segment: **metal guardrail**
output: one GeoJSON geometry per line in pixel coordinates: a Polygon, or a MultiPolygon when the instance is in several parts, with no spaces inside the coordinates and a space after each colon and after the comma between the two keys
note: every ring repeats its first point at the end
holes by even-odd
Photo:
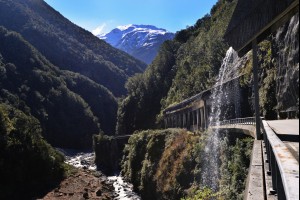
{"type": "MultiPolygon", "coordinates": [[[[256,119],[255,117],[249,117],[247,118],[240,118],[228,120],[225,120],[220,122],[210,123],[210,127],[213,128],[220,129],[224,128],[228,129],[238,129],[243,130],[244,133],[248,135],[251,135],[253,138],[258,139],[262,138],[261,131],[257,132],[256,119]]],[[[261,117],[260,123],[260,127],[262,127],[262,119],[265,119],[261,117]]]]}
{"type": "Polygon", "coordinates": [[[131,137],[133,135],[118,135],[120,136],[115,136],[112,138],[117,139],[127,139],[131,137]]]}
{"type": "Polygon", "coordinates": [[[214,122],[210,123],[210,126],[218,126],[235,125],[255,125],[256,123],[255,117],[250,117],[248,118],[240,118],[228,120],[226,120],[218,122],[214,122]]]}
{"type": "Polygon", "coordinates": [[[273,186],[272,191],[277,194],[278,200],[299,200],[299,164],[293,156],[286,146],[278,137],[275,132],[271,129],[266,121],[262,121],[264,127],[263,131],[265,145],[266,149],[267,159],[267,163],[269,163],[269,168],[270,170],[268,174],[272,177],[272,184],[273,186]]]}
{"type": "MultiPolygon", "coordinates": [[[[262,118],[261,118],[262,130],[264,142],[265,144],[267,157],[270,171],[268,173],[272,178],[272,185],[271,192],[277,195],[278,200],[299,200],[299,164],[292,154],[283,142],[279,138],[273,130],[269,126],[267,122],[262,118]]],[[[219,126],[242,125],[256,125],[256,121],[254,117],[248,118],[242,118],[210,123],[210,126],[219,126]]]]}

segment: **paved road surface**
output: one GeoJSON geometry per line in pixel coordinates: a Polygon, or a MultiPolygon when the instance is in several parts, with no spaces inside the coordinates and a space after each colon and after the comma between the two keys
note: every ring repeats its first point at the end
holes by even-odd
{"type": "Polygon", "coordinates": [[[299,135],[299,120],[277,120],[275,121],[267,121],[269,125],[277,134],[284,135],[299,135]]]}
{"type": "MultiPolygon", "coordinates": [[[[299,136],[299,120],[277,120],[275,121],[268,121],[269,126],[273,129],[276,134],[281,135],[287,136],[290,135],[295,136],[299,136]]],[[[289,150],[298,162],[299,164],[299,142],[284,141],[285,144],[289,150]]]]}

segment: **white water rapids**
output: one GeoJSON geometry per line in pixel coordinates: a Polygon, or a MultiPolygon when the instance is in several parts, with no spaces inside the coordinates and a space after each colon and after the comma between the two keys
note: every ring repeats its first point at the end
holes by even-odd
{"type": "MultiPolygon", "coordinates": [[[[72,150],[58,149],[61,152],[65,155],[66,159],[66,163],[73,166],[77,168],[81,168],[88,169],[92,171],[97,171],[97,167],[94,163],[95,155],[95,153],[91,152],[80,152],[72,150]]],[[[141,199],[137,194],[133,192],[133,188],[132,184],[130,184],[124,181],[124,179],[120,176],[108,176],[107,178],[107,182],[111,184],[113,184],[115,191],[115,196],[114,200],[141,200],[141,199]]]]}

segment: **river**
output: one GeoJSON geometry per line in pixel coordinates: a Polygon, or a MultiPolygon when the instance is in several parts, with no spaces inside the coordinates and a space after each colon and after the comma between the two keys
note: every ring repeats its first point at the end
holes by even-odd
{"type": "MultiPolygon", "coordinates": [[[[94,163],[95,155],[95,153],[91,152],[80,152],[73,150],[61,149],[57,149],[65,155],[66,159],[66,163],[71,165],[77,168],[83,168],[88,169],[92,171],[97,171],[97,167],[94,163]]],[[[117,176],[109,176],[107,177],[107,181],[112,184],[113,184],[115,191],[115,196],[114,200],[141,200],[141,199],[134,191],[133,193],[133,188],[132,184],[126,182],[120,175],[115,175],[117,176]]]]}

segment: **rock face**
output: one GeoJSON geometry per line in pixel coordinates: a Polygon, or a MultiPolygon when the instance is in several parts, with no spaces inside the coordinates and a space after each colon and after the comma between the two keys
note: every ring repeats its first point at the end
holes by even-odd
{"type": "MultiPolygon", "coordinates": [[[[166,130],[150,130],[138,132],[131,136],[127,145],[125,146],[122,164],[122,176],[127,180],[133,184],[134,188],[140,195],[143,200],[179,200],[187,196],[193,197],[192,199],[217,199],[215,198],[195,198],[193,193],[200,188],[204,188],[203,173],[208,159],[211,159],[206,152],[207,147],[207,138],[212,132],[198,134],[194,134],[182,129],[168,129],[166,130]]],[[[217,182],[223,199],[242,199],[244,189],[250,163],[250,158],[253,140],[242,134],[228,134],[227,138],[225,133],[220,133],[224,137],[219,139],[223,143],[218,147],[220,152],[219,162],[215,163],[219,172],[220,176],[217,182]]],[[[216,190],[214,194],[219,193],[216,190]]]]}
{"type": "Polygon", "coordinates": [[[154,26],[148,25],[127,25],[118,27],[107,34],[103,35],[98,35],[99,38],[104,40],[113,46],[128,53],[134,57],[148,64],[150,64],[156,56],[158,52],[159,48],[163,42],[167,40],[171,40],[174,38],[174,34],[165,30],[165,29],[158,28],[154,26]]]}
{"type": "Polygon", "coordinates": [[[293,17],[289,23],[283,27],[278,30],[276,37],[276,42],[278,46],[279,50],[279,54],[277,85],[276,94],[277,92],[278,110],[281,111],[292,111],[299,110],[299,13],[293,17]]]}
{"type": "Polygon", "coordinates": [[[117,172],[120,171],[120,164],[123,154],[123,150],[128,141],[128,138],[126,137],[119,139],[114,138],[106,136],[94,136],[94,141],[95,159],[95,163],[98,169],[108,175],[113,175],[117,172]]]}

